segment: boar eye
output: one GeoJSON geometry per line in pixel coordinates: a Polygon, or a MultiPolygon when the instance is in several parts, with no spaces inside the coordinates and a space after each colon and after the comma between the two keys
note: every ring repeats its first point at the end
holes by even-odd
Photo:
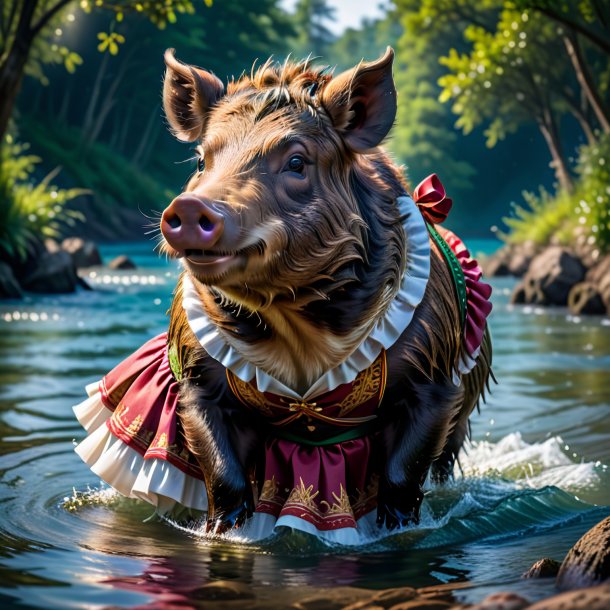
{"type": "Polygon", "coordinates": [[[305,159],[300,155],[292,155],[288,161],[285,167],[285,171],[293,172],[294,173],[303,174],[304,169],[305,165],[305,159]]]}
{"type": "Polygon", "coordinates": [[[197,168],[199,173],[202,173],[205,169],[205,160],[203,156],[200,156],[198,159],[197,164],[197,168]]]}

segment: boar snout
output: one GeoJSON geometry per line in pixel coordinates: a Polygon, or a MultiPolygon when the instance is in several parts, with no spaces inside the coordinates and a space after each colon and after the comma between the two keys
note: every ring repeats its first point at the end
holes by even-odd
{"type": "Polygon", "coordinates": [[[161,231],[166,241],[173,249],[182,254],[187,250],[211,250],[222,236],[224,231],[224,217],[212,208],[211,204],[200,198],[192,195],[181,195],[172,201],[163,213],[161,220],[161,231]]]}

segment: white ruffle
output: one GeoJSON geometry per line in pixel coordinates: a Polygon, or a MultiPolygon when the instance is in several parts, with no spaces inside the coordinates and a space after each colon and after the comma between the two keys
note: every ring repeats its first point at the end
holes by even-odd
{"type": "Polygon", "coordinates": [[[106,426],[106,422],[112,415],[112,411],[103,405],[97,384],[91,384],[87,386],[88,399],[73,408],[75,415],[89,435],[75,448],[76,452],[96,475],[125,496],[146,501],[156,507],[158,512],[165,513],[184,507],[200,511],[207,511],[207,496],[204,482],[189,475],[165,460],[155,458],[146,460],[136,451],[114,436],[106,426]]]}
{"type": "Polygon", "coordinates": [[[249,383],[255,377],[258,389],[298,399],[309,400],[321,394],[332,390],[342,384],[352,382],[361,371],[369,367],[383,349],[390,349],[412,320],[416,308],[423,299],[430,272],[430,247],[429,236],[425,221],[413,200],[407,196],[397,198],[398,209],[404,218],[403,227],[408,245],[406,267],[399,291],[385,314],[377,323],[369,334],[348,358],[341,364],[322,375],[303,396],[251,363],[233,347],[229,345],[222,334],[206,315],[195,287],[186,274],[183,279],[183,307],[192,330],[207,353],[242,380],[249,383]]]}
{"type": "Polygon", "coordinates": [[[379,528],[376,522],[376,511],[371,511],[356,521],[357,528],[348,527],[331,530],[319,530],[310,522],[298,517],[290,515],[282,516],[278,519],[267,513],[255,513],[241,528],[228,532],[224,537],[232,541],[245,542],[254,542],[261,541],[281,532],[285,528],[305,532],[331,545],[358,546],[369,544],[394,533],[384,528],[379,528]]]}

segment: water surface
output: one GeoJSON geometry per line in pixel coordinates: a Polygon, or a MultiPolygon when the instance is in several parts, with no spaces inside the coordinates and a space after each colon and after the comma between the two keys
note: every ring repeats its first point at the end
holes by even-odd
{"type": "Polygon", "coordinates": [[[37,297],[0,306],[0,605],[12,608],[199,607],[198,588],[217,579],[238,580],[258,591],[278,596],[341,584],[369,588],[469,582],[470,586],[457,592],[459,600],[477,601],[494,589],[514,589],[534,600],[552,593],[550,581],[524,582],[518,578],[535,561],[545,555],[559,559],[586,530],[610,513],[610,386],[610,321],[606,318],[575,318],[560,310],[509,307],[510,280],[494,282],[494,310],[491,321],[495,348],[494,369],[499,381],[486,405],[472,418],[473,444],[460,459],[463,473],[449,487],[428,489],[420,526],[362,548],[330,548],[300,533],[258,545],[208,540],[155,518],[149,505],[117,497],[92,474],[73,451],[73,442],[85,437],[70,408],[84,398],[83,387],[97,379],[150,337],[163,331],[178,269],[151,254],[149,244],[105,248],[105,258],[126,252],[140,265],[137,271],[95,273],[90,280],[98,290],[59,297],[37,297]]]}

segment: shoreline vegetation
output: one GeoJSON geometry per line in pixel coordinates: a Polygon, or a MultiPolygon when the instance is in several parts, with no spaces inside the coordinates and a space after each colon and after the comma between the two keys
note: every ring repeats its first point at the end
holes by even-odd
{"type": "MultiPolygon", "coordinates": [[[[541,0],[396,0],[385,5],[385,14],[335,36],[330,29],[335,10],[324,0],[299,0],[290,13],[275,0],[194,3],[190,0],[170,0],[162,4],[82,0],[79,6],[42,0],[27,0],[28,13],[18,0],[10,0],[1,11],[4,27],[0,29],[0,205],[0,261],[18,275],[44,253],[44,239],[74,236],[96,240],[139,239],[195,168],[194,153],[174,143],[163,121],[159,97],[163,50],[174,46],[183,60],[203,63],[223,79],[238,78],[244,67],[270,56],[316,57],[340,71],[359,58],[375,58],[390,44],[396,49],[396,79],[400,103],[397,121],[387,146],[404,168],[412,185],[436,171],[456,204],[450,222],[451,228],[465,237],[486,235],[505,219],[500,271],[549,247],[559,246],[585,269],[576,283],[588,282],[573,299],[554,299],[530,282],[518,292],[515,301],[541,304],[581,303],[573,311],[603,313],[610,303],[604,292],[591,293],[591,283],[610,283],[598,263],[610,254],[610,140],[610,7],[600,0],[549,3],[541,0]],[[239,36],[225,37],[225,31],[239,32],[239,36]]],[[[498,272],[498,265],[490,260],[488,269],[498,272]]]]}
{"type": "MultiPolygon", "coordinates": [[[[414,184],[436,171],[456,204],[452,227],[457,233],[484,234],[507,218],[499,234],[506,245],[483,263],[488,276],[512,275],[522,278],[513,295],[513,303],[566,306],[575,314],[610,314],[610,4],[601,0],[550,2],[543,0],[397,0],[387,5],[386,15],[335,37],[328,27],[335,14],[325,0],[299,0],[292,14],[281,7],[279,0],[194,2],[178,0],[156,3],[92,1],[7,0],[0,12],[0,299],[22,299],[24,292],[53,293],[87,289],[76,268],[100,264],[93,240],[142,238],[142,225],[154,219],[195,169],[194,152],[176,145],[166,131],[159,104],[163,50],[174,46],[185,61],[203,64],[224,79],[269,56],[317,56],[340,70],[361,58],[377,58],[388,44],[395,47],[399,113],[389,148],[414,184]],[[510,207],[523,188],[539,190],[523,195],[524,203],[510,207]]],[[[610,607],[610,589],[609,580],[608,537],[601,532],[576,553],[582,565],[586,557],[605,569],[599,580],[577,581],[580,588],[534,603],[501,592],[474,606],[458,605],[443,587],[360,592],[354,600],[341,588],[327,599],[300,599],[295,609],[407,610],[425,609],[517,610],[600,609],[610,607]]],[[[218,582],[208,584],[210,599],[225,600],[230,608],[251,607],[252,595],[218,582]]],[[[558,566],[546,563],[541,575],[558,566]]]]}
{"type": "Polygon", "coordinates": [[[514,289],[511,300],[515,304],[528,304],[542,306],[567,306],[573,315],[610,315],[610,134],[603,134],[595,144],[583,146],[580,150],[576,170],[577,179],[571,192],[561,190],[552,196],[542,188],[539,195],[526,192],[525,197],[528,207],[517,207],[513,217],[506,220],[509,230],[503,237],[505,245],[483,263],[487,277],[512,275],[522,279],[514,289]]]}

